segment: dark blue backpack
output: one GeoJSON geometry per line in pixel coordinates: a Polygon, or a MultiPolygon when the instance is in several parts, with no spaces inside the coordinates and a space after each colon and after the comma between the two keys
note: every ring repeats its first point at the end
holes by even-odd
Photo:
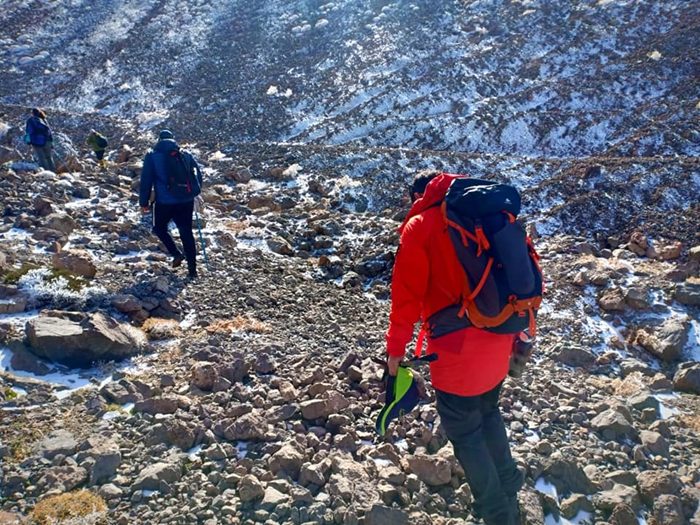
{"type": "Polygon", "coordinates": [[[193,198],[200,194],[201,190],[199,182],[196,176],[196,168],[193,161],[189,155],[179,149],[167,152],[163,152],[166,177],[166,184],[169,191],[173,196],[179,199],[193,198]]]}
{"type": "Polygon", "coordinates": [[[463,289],[460,302],[436,313],[427,320],[426,332],[432,337],[437,337],[471,326],[495,333],[514,334],[529,328],[532,337],[536,331],[536,312],[541,303],[544,286],[538,255],[523,226],[516,220],[521,207],[521,199],[517,189],[509,185],[471,178],[457,178],[452,183],[441,205],[442,213],[458,259],[464,271],[463,289]]]}

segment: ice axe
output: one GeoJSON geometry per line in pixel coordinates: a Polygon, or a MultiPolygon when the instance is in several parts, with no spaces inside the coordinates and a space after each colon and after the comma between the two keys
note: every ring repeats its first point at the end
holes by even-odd
{"type": "Polygon", "coordinates": [[[205,243],[204,241],[200,223],[199,219],[199,215],[197,211],[195,209],[195,216],[201,244],[205,263],[205,265],[208,271],[210,271],[210,269],[206,252],[205,243]]]}
{"type": "Polygon", "coordinates": [[[70,175],[73,176],[73,174],[63,159],[54,148],[53,152],[57,158],[65,168],[70,175]]]}

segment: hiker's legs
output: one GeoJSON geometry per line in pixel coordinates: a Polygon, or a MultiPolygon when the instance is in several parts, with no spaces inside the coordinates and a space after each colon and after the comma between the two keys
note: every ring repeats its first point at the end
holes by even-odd
{"type": "Polygon", "coordinates": [[[168,230],[168,224],[173,217],[174,205],[162,204],[156,202],[153,207],[153,231],[163,243],[170,254],[174,257],[180,256],[181,253],[176,246],[168,230]]]}
{"type": "Polygon", "coordinates": [[[193,231],[193,219],[194,201],[174,205],[173,219],[178,229],[188,265],[188,270],[190,275],[196,274],[196,246],[193,231]]]}
{"type": "Polygon", "coordinates": [[[102,161],[105,153],[105,150],[96,150],[95,153],[96,157],[98,161],[102,161]]]}
{"type": "Polygon", "coordinates": [[[505,426],[498,405],[501,383],[497,387],[481,396],[481,406],[483,425],[482,431],[486,444],[499,476],[502,490],[510,499],[513,507],[517,510],[515,499],[523,483],[523,476],[512,457],[505,426]]]}
{"type": "Polygon", "coordinates": [[[48,145],[42,146],[33,146],[33,155],[36,162],[41,168],[55,172],[55,166],[52,159],[51,152],[51,146],[47,144],[48,145]]]}
{"type": "Polygon", "coordinates": [[[508,499],[501,486],[499,474],[486,441],[481,405],[482,401],[481,396],[460,396],[436,390],[437,400],[437,409],[447,436],[453,445],[456,456],[463,468],[474,497],[474,506],[487,525],[512,525],[514,520],[508,499]]]}
{"type": "Polygon", "coordinates": [[[44,149],[47,164],[50,171],[56,172],[56,167],[53,159],[52,148],[49,144],[47,144],[43,147],[44,149]]]}

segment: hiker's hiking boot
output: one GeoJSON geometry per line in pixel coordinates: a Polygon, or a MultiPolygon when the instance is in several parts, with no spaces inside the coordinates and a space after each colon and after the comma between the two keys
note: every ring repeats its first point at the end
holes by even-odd
{"type": "Polygon", "coordinates": [[[187,280],[192,281],[198,279],[198,275],[196,271],[194,272],[189,272],[188,275],[187,280]]]}
{"type": "Polygon", "coordinates": [[[181,266],[185,259],[186,258],[182,255],[178,255],[174,257],[172,265],[172,268],[177,268],[181,266]]]}

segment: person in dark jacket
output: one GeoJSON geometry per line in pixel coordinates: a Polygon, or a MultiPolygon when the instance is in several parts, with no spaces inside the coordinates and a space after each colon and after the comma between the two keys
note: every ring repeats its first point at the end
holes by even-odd
{"type": "Polygon", "coordinates": [[[26,129],[25,142],[32,146],[33,154],[34,158],[38,165],[44,169],[55,172],[56,168],[52,157],[53,143],[52,133],[47,121],[47,114],[41,109],[35,107],[32,111],[32,116],[26,121],[26,129]]]}
{"type": "Polygon", "coordinates": [[[151,212],[151,192],[155,189],[155,199],[153,207],[153,230],[173,257],[172,268],[178,268],[186,258],[190,278],[196,278],[196,248],[192,225],[195,199],[201,192],[202,178],[201,169],[191,154],[180,149],[171,131],[163,130],[159,133],[159,140],[152,150],[148,152],[144,159],[140,185],[140,203],[142,214],[151,212]],[[181,159],[186,166],[188,177],[184,184],[177,185],[175,182],[177,177],[173,169],[173,159],[181,159]],[[178,229],[184,252],[184,256],[177,247],[168,231],[168,223],[173,220],[178,229]],[[180,187],[186,187],[184,192],[180,187]]]}

